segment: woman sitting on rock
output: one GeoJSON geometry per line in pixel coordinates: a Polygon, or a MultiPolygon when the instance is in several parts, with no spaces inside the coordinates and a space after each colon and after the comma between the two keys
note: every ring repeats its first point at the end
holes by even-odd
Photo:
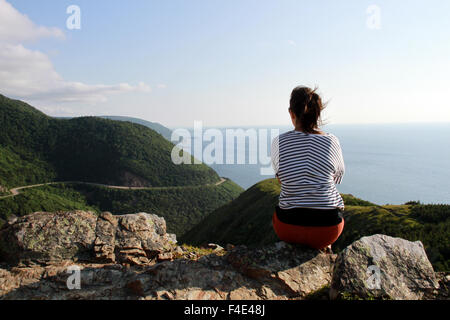
{"type": "Polygon", "coordinates": [[[279,238],[284,242],[303,244],[313,248],[331,252],[331,244],[335,242],[343,231],[344,221],[342,214],[344,207],[344,202],[335,185],[341,183],[345,168],[341,147],[338,138],[332,134],[320,131],[318,125],[321,121],[320,115],[324,107],[320,97],[315,90],[301,86],[295,88],[291,95],[289,111],[295,129],[285,133],[274,139],[272,146],[272,166],[281,185],[281,192],[279,198],[279,202],[272,219],[274,229],[279,238]]]}

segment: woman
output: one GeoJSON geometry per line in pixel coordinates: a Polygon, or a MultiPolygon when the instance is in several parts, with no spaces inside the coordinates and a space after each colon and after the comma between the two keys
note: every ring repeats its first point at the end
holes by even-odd
{"type": "Polygon", "coordinates": [[[278,204],[272,219],[274,229],[279,238],[285,242],[303,244],[319,250],[324,249],[331,252],[331,244],[335,242],[342,232],[344,225],[342,214],[344,203],[335,185],[341,183],[345,168],[342,152],[338,138],[332,134],[322,132],[319,127],[321,112],[324,108],[320,96],[313,90],[307,87],[300,86],[295,88],[291,94],[289,112],[295,129],[285,133],[274,139],[272,146],[272,165],[281,184],[281,191],[278,204]]]}

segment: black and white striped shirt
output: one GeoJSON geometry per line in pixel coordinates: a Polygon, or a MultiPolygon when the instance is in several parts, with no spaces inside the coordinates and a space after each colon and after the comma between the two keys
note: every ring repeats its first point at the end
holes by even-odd
{"type": "Polygon", "coordinates": [[[326,209],[339,208],[344,209],[344,202],[337,189],[335,184],[340,184],[345,171],[345,167],[341,147],[338,138],[332,134],[328,133],[324,135],[316,134],[310,134],[294,130],[282,134],[273,140],[271,152],[272,156],[272,165],[275,172],[281,181],[281,192],[279,198],[279,206],[281,209],[304,208],[326,209]]]}

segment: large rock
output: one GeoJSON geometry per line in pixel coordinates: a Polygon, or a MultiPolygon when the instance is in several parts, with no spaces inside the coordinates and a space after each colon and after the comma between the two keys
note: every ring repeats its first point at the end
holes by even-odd
{"type": "Polygon", "coordinates": [[[279,242],[274,245],[258,249],[249,250],[245,247],[237,247],[232,250],[227,259],[231,265],[249,278],[258,279],[267,283],[273,282],[284,287],[287,290],[295,297],[304,297],[326,286],[331,282],[333,267],[336,257],[335,255],[320,253],[316,250],[309,249],[301,246],[291,245],[283,242],[279,242]]]}
{"type": "Polygon", "coordinates": [[[160,254],[171,250],[171,242],[176,242],[175,238],[170,235],[166,234],[166,224],[164,219],[155,215],[151,215],[143,213],[134,214],[119,216],[115,240],[115,246],[116,256],[119,262],[128,262],[132,264],[145,264],[160,254]]]}
{"type": "Polygon", "coordinates": [[[96,215],[90,212],[75,211],[73,212],[61,212],[57,213],[37,212],[18,219],[14,223],[6,225],[0,230],[0,258],[12,264],[25,263],[40,263],[70,259],[76,260],[81,259],[88,259],[91,255],[93,243],[95,238],[96,223],[97,219],[96,215]]]}
{"type": "Polygon", "coordinates": [[[13,223],[5,225],[0,230],[0,259],[10,264],[33,264],[52,263],[65,260],[99,262],[119,262],[133,264],[146,264],[155,259],[158,255],[171,250],[172,244],[176,243],[175,235],[166,234],[166,224],[164,219],[155,215],[143,213],[116,216],[106,212],[97,217],[94,213],[81,211],[51,213],[41,212],[31,214],[18,219],[13,223]]]}
{"type": "Polygon", "coordinates": [[[366,299],[379,298],[401,300],[415,300],[425,298],[433,294],[439,287],[433,268],[426,255],[423,245],[420,241],[412,242],[402,239],[379,234],[359,239],[343,250],[339,255],[336,263],[330,291],[330,298],[362,298],[366,299]]]}
{"type": "Polygon", "coordinates": [[[77,290],[68,290],[67,281],[70,275],[66,272],[71,262],[31,268],[22,268],[0,269],[0,296],[4,299],[107,299],[192,300],[229,299],[236,300],[249,299],[253,300],[270,299],[301,299],[330,283],[335,256],[281,243],[255,250],[241,245],[224,254],[212,253],[196,260],[178,259],[150,265],[125,267],[119,264],[80,264],[81,288],[77,290]]]}

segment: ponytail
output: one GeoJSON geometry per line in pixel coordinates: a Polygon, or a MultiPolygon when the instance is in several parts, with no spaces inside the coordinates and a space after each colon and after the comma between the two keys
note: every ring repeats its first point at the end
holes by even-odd
{"type": "Polygon", "coordinates": [[[321,111],[325,108],[320,97],[316,92],[317,88],[313,90],[307,87],[300,86],[295,88],[292,92],[290,102],[290,109],[296,116],[300,126],[304,132],[309,133],[317,133],[320,125],[321,125],[321,111]]]}

